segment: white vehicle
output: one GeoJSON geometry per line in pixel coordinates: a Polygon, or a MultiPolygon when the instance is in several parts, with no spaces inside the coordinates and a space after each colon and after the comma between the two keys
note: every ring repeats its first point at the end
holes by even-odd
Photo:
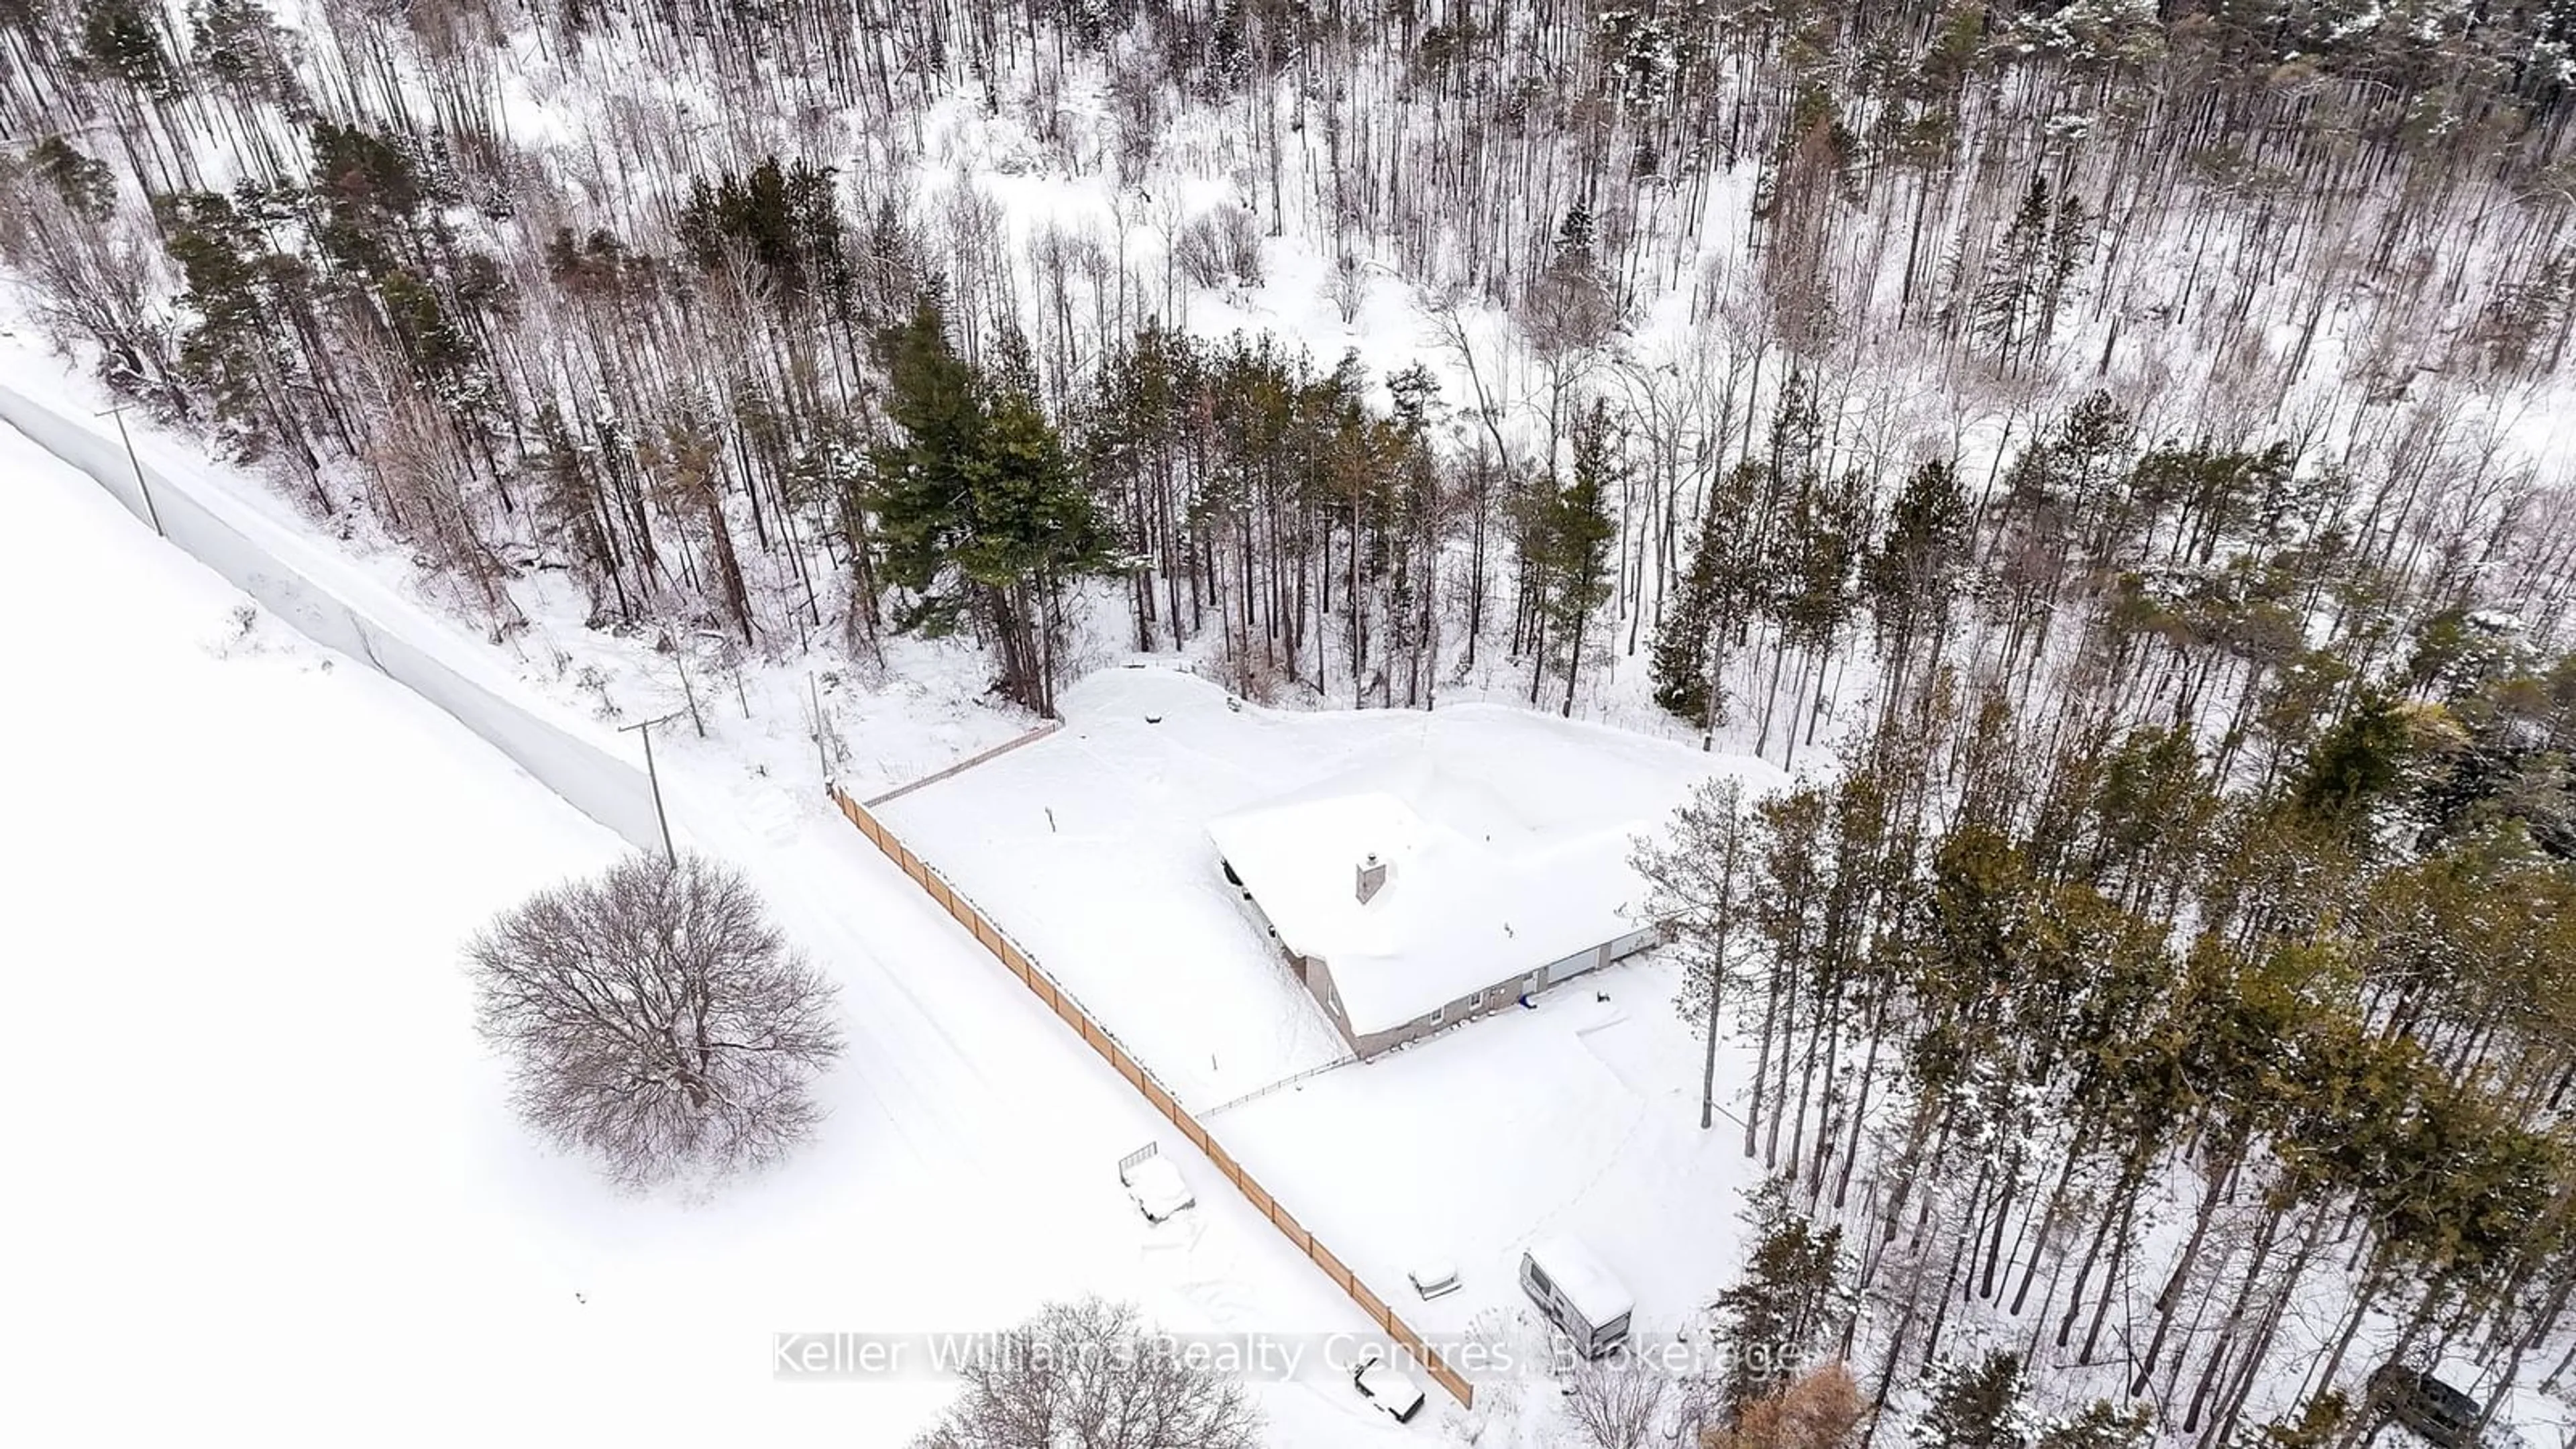
{"type": "Polygon", "coordinates": [[[1600,1358],[1618,1349],[1628,1338],[1634,1299],[1624,1285],[1581,1244],[1569,1238],[1552,1238],[1532,1244],[1524,1253],[1520,1268],[1521,1283],[1531,1300],[1586,1358],[1600,1358]]]}
{"type": "Polygon", "coordinates": [[[1195,1196],[1178,1168],[1159,1156],[1159,1143],[1150,1143],[1119,1161],[1118,1175],[1131,1200],[1149,1223],[1160,1224],[1181,1211],[1195,1205],[1195,1196]]]}
{"type": "Polygon", "coordinates": [[[1354,1386],[1361,1395],[1400,1424],[1408,1422],[1421,1410],[1426,1398],[1424,1391],[1410,1376],[1372,1351],[1353,1371],[1354,1386]]]}
{"type": "Polygon", "coordinates": [[[1445,1260],[1437,1260],[1418,1264],[1408,1272],[1408,1279],[1423,1300],[1434,1299],[1456,1291],[1462,1286],[1455,1265],[1445,1260]]]}

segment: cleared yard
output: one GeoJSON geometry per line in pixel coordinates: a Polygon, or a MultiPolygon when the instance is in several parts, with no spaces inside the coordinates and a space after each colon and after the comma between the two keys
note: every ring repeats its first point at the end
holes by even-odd
{"type": "MultiPolygon", "coordinates": [[[[1705,1134],[1698,1129],[1699,1041],[1673,1010],[1678,969],[1655,956],[1611,967],[1541,999],[1535,1010],[1507,1012],[1369,1062],[1312,1078],[1219,1114],[1209,1127],[1368,1281],[1391,1293],[1408,1320],[1436,1341],[1470,1336],[1520,1349],[1538,1321],[1516,1283],[1520,1251],[1535,1239],[1565,1234],[1587,1245],[1635,1297],[1633,1340],[1642,1347],[1670,1341],[1740,1266],[1738,1193],[1759,1181],[1760,1161],[1744,1157],[1741,1125],[1729,1114],[1705,1134]],[[1459,1270],[1460,1290],[1427,1302],[1414,1296],[1404,1275],[1422,1262],[1446,1259],[1459,1270]]],[[[1721,1093],[1749,1079],[1751,1062],[1732,1049],[1720,1057],[1721,1093]]],[[[1479,1382],[1507,1389],[1518,1375],[1478,1374],[1479,1382]]]]}
{"type": "Polygon", "coordinates": [[[1758,763],[1502,706],[1466,705],[1429,712],[1284,713],[1232,707],[1216,685],[1164,668],[1101,671],[1065,691],[1065,727],[1047,739],[887,804],[880,817],[1015,936],[1193,1108],[1205,1109],[1348,1055],[1349,1049],[1222,874],[1207,822],[1366,766],[1428,755],[1445,771],[1503,789],[1521,820],[1535,827],[1660,820],[1697,780],[1722,769],[1766,785],[1779,775],[1758,763]]]}
{"type": "MultiPolygon", "coordinates": [[[[1736,1267],[1735,1195],[1756,1173],[1733,1121],[1698,1130],[1699,1039],[1674,1010],[1678,967],[1654,952],[1375,1060],[1322,1072],[1246,1101],[1244,1094],[1342,1058],[1348,1049],[1222,875],[1205,822],[1350,771],[1428,749],[1446,768],[1502,784],[1525,821],[1594,822],[1621,811],[1656,820],[1699,779],[1724,769],[1763,789],[1781,780],[1765,765],[1501,706],[1470,705],[1436,711],[1296,714],[1233,707],[1213,684],[1166,670],[1126,668],[1098,673],[1067,692],[1059,734],[886,806],[884,820],[1006,927],[1183,1097],[1305,1222],[1428,1334],[1511,1339],[1529,1330],[1515,1275],[1520,1247],[1551,1233],[1585,1241],[1635,1293],[1638,1342],[1669,1340],[1736,1267]],[[1462,1290],[1425,1303],[1405,1288],[1407,1271],[1445,1258],[1460,1269],[1462,1290]]],[[[1728,1082],[1750,1074],[1731,1049],[1720,1061],[1728,1082]]]]}

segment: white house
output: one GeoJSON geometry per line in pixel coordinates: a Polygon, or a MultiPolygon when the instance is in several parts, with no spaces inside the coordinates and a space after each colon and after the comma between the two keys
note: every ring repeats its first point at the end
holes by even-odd
{"type": "Polygon", "coordinates": [[[1633,838],[1659,823],[1657,814],[1576,821],[1515,810],[1507,782],[1473,778],[1424,754],[1364,768],[1208,824],[1224,870],[1355,1052],[1364,1058],[1530,996],[1654,944],[1658,934],[1641,912],[1645,886],[1628,864],[1633,838]]]}

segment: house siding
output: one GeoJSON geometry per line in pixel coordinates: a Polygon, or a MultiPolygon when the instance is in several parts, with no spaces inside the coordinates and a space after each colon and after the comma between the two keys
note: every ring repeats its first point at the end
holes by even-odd
{"type": "Polygon", "coordinates": [[[1354,1036],[1343,1019],[1336,1015],[1336,1021],[1355,1053],[1364,1059],[1394,1048],[1435,1035],[1461,1023],[1516,1005],[1523,991],[1543,991],[1544,985],[1534,972],[1520,974],[1449,1003],[1436,1015],[1424,1015],[1392,1029],[1354,1036]]]}
{"type": "MultiPolygon", "coordinates": [[[[1515,1005],[1523,994],[1540,995],[1557,983],[1636,954],[1660,942],[1662,933],[1652,926],[1600,944],[1547,967],[1527,969],[1501,979],[1481,990],[1447,1003],[1443,1010],[1376,1033],[1354,1034],[1336,1000],[1327,1002],[1328,1013],[1358,1056],[1366,1059],[1515,1005]],[[1578,969],[1558,973],[1555,967],[1580,962],[1578,969]]],[[[1318,961],[1318,976],[1328,975],[1318,961]]]]}

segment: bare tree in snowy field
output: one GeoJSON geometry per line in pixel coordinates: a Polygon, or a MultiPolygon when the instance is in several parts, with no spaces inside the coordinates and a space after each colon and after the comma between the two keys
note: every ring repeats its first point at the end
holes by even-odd
{"type": "Polygon", "coordinates": [[[916,1440],[914,1449],[1258,1449],[1260,1420],[1241,1382],[1168,1350],[1162,1339],[1140,1321],[1133,1305],[1089,1298],[1077,1303],[1049,1304],[1036,1318],[1012,1331],[994,1350],[960,1366],[965,1388],[938,1427],[916,1440]]]}
{"type": "Polygon", "coordinates": [[[756,893],[737,871],[698,856],[636,855],[598,876],[546,890],[495,918],[469,945],[470,971],[479,992],[477,1028],[513,1060],[515,1106],[540,1133],[567,1149],[595,1154],[614,1180],[638,1188],[684,1176],[712,1179],[775,1162],[810,1133],[823,1114],[808,1092],[812,1077],[840,1054],[844,1041],[833,1014],[834,986],[809,967],[769,923],[756,893]]]}
{"type": "Polygon", "coordinates": [[[1640,1449],[1661,1439],[1657,1427],[1671,1379],[1641,1361],[1622,1355],[1604,1359],[1582,1361],[1573,1372],[1567,1406],[1569,1416],[1592,1449],[1640,1449]]]}

